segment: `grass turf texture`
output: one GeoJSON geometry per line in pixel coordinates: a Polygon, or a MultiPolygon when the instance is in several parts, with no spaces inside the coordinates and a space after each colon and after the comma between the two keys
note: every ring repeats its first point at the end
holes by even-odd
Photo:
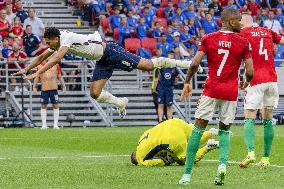
{"type": "MultiPolygon", "coordinates": [[[[116,188],[135,188],[139,189],[148,188],[187,188],[176,184],[183,173],[183,167],[179,166],[159,167],[146,168],[131,165],[129,156],[113,156],[105,157],[108,155],[124,155],[129,154],[134,150],[140,136],[148,127],[119,127],[117,128],[77,128],[57,130],[21,129],[4,129],[0,131],[0,159],[0,176],[0,188],[53,188],[80,188],[84,189],[89,188],[109,189],[116,188]],[[49,157],[49,159],[39,158],[41,157],[49,157]],[[83,157],[85,156],[98,156],[96,157],[83,157]]],[[[275,136],[274,145],[272,151],[271,164],[283,165],[279,168],[275,167],[264,169],[254,166],[245,169],[241,169],[235,164],[229,165],[224,188],[235,189],[243,188],[258,189],[263,189],[270,188],[277,189],[283,188],[284,183],[283,178],[284,172],[284,153],[283,149],[284,143],[284,126],[275,128],[275,136]]],[[[217,166],[217,162],[200,162],[199,165],[194,167],[192,181],[188,188],[202,189],[211,188],[215,188],[214,183],[214,178],[217,166]]],[[[238,161],[245,157],[246,153],[243,135],[243,127],[233,126],[232,129],[233,133],[230,157],[230,161],[238,161]]],[[[256,129],[256,144],[257,160],[260,160],[263,143],[263,128],[258,126],[256,129]]],[[[207,155],[204,159],[218,159],[218,150],[207,155]]]]}

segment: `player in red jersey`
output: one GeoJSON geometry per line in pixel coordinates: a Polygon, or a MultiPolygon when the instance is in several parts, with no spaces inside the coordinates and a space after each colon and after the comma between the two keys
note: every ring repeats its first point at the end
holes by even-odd
{"type": "Polygon", "coordinates": [[[251,45],[252,49],[252,55],[254,71],[254,78],[248,83],[247,81],[246,85],[250,85],[246,88],[246,92],[244,104],[245,121],[244,125],[245,131],[245,142],[248,150],[248,154],[244,160],[238,165],[241,167],[247,167],[251,163],[255,162],[254,141],[254,126],[257,109],[263,109],[264,141],[264,149],[263,156],[258,164],[261,166],[269,166],[269,157],[274,134],[272,123],[272,110],[277,107],[279,98],[277,82],[277,76],[274,65],[274,54],[273,49],[274,43],[279,43],[284,44],[284,38],[273,31],[269,29],[260,27],[253,27],[253,18],[249,15],[244,14],[241,21],[243,28],[241,31],[241,35],[247,38],[251,45]]]}
{"type": "Polygon", "coordinates": [[[220,158],[220,162],[215,180],[215,185],[223,185],[226,172],[226,167],[230,144],[229,131],[230,125],[234,120],[237,102],[238,90],[238,75],[240,66],[243,60],[246,71],[246,78],[249,82],[253,76],[253,68],[249,44],[246,39],[235,33],[240,31],[240,23],[241,17],[238,10],[226,9],[221,13],[222,27],[221,31],[212,33],[203,37],[201,40],[198,51],[188,71],[181,97],[182,100],[186,100],[192,93],[190,82],[198,67],[203,57],[207,54],[207,58],[209,71],[207,80],[195,114],[195,127],[189,140],[187,150],[185,172],[178,184],[187,185],[190,181],[192,168],[196,152],[199,146],[200,139],[209,121],[212,117],[215,110],[219,111],[220,122],[219,124],[220,158]]]}

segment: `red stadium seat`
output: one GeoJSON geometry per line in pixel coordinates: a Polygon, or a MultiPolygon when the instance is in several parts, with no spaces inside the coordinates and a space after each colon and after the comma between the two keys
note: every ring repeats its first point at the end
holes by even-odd
{"type": "Polygon", "coordinates": [[[115,42],[117,42],[119,37],[119,28],[115,28],[113,31],[113,38],[115,42]]]}
{"type": "Polygon", "coordinates": [[[109,32],[109,19],[106,17],[102,19],[101,24],[102,28],[104,32],[105,33],[109,32]]]}
{"type": "Polygon", "coordinates": [[[141,47],[141,43],[140,39],[136,38],[126,38],[124,42],[125,44],[125,49],[128,50],[128,51],[136,54],[139,47],[140,49],[141,47]]]}
{"type": "Polygon", "coordinates": [[[158,22],[162,25],[160,26],[164,26],[163,27],[166,31],[168,27],[167,23],[167,19],[165,18],[156,18],[155,17],[154,22],[158,22]]]}
{"type": "Polygon", "coordinates": [[[153,53],[151,54],[155,53],[156,49],[157,41],[155,38],[144,38],[141,40],[141,44],[142,48],[144,48],[149,50],[153,53]]]}
{"type": "Polygon", "coordinates": [[[167,7],[168,5],[168,0],[161,0],[161,5],[159,6],[163,7],[167,7]]]}
{"type": "Polygon", "coordinates": [[[165,15],[164,8],[161,7],[161,8],[156,9],[156,16],[159,18],[165,18],[165,15]]]}

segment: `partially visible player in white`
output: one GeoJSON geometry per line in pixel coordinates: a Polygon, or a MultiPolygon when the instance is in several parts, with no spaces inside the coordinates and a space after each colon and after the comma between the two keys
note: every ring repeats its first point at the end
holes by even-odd
{"type": "Polygon", "coordinates": [[[263,166],[269,166],[269,156],[274,136],[274,132],[272,123],[273,109],[277,107],[279,98],[277,82],[277,76],[274,64],[274,51],[273,49],[274,43],[284,44],[284,38],[273,31],[267,28],[258,27],[253,23],[253,19],[250,15],[244,14],[241,21],[242,25],[241,35],[246,38],[250,42],[252,50],[252,55],[254,71],[254,76],[250,83],[245,83],[246,93],[244,103],[244,107],[245,121],[244,125],[245,129],[245,141],[247,148],[248,154],[239,164],[240,167],[247,167],[251,163],[256,161],[254,143],[255,134],[254,127],[257,109],[263,109],[264,142],[264,148],[263,155],[258,165],[263,166]]]}
{"type": "MultiPolygon", "coordinates": [[[[57,83],[58,79],[61,84],[63,93],[67,90],[66,89],[64,81],[61,74],[61,70],[59,64],[57,64],[50,69],[44,73],[35,78],[34,81],[33,90],[34,94],[38,94],[38,92],[37,87],[39,82],[41,82],[41,113],[42,125],[41,129],[48,129],[47,122],[46,124],[47,114],[47,108],[49,101],[50,101],[53,107],[54,117],[54,123],[53,128],[55,129],[59,129],[58,123],[59,117],[59,101],[58,94],[57,89],[58,91],[58,85],[57,83]]],[[[46,63],[45,61],[37,67],[37,69],[41,69],[45,64],[46,63]]]]}
{"type": "Polygon", "coordinates": [[[134,69],[138,69],[146,71],[151,71],[156,67],[175,67],[188,68],[191,62],[187,60],[176,60],[162,57],[150,59],[145,59],[138,56],[127,51],[115,43],[103,42],[99,32],[94,32],[94,34],[86,35],[79,34],[67,31],[60,31],[54,27],[46,28],[44,37],[49,48],[46,52],[39,56],[26,68],[14,74],[17,75],[26,73],[53,54],[55,55],[49,60],[47,64],[35,73],[26,77],[26,79],[33,79],[52,67],[62,59],[67,52],[72,53],[79,56],[97,61],[95,70],[94,70],[92,82],[90,88],[90,95],[99,102],[100,102],[116,105],[122,118],[126,114],[125,108],[128,102],[128,98],[118,98],[106,91],[102,90],[105,84],[112,74],[115,68],[127,71],[131,71],[134,69]]]}

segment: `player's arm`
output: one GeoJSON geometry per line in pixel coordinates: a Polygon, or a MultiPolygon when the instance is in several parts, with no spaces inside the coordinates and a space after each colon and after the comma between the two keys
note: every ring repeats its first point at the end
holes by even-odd
{"type": "Polygon", "coordinates": [[[40,64],[42,62],[52,55],[54,52],[50,50],[46,50],[45,52],[35,58],[25,69],[21,69],[21,70],[11,75],[13,75],[13,76],[26,74],[29,71],[40,64]]]}
{"type": "Polygon", "coordinates": [[[37,95],[38,93],[37,89],[39,81],[39,77],[37,77],[34,79],[33,88],[33,93],[37,95]]]}
{"type": "Polygon", "coordinates": [[[249,84],[249,83],[252,79],[254,75],[253,62],[252,58],[247,58],[249,59],[244,60],[245,76],[246,80],[242,83],[241,88],[241,89],[245,89],[249,84]]]}
{"type": "Polygon", "coordinates": [[[182,92],[181,99],[182,101],[186,101],[189,96],[191,95],[192,89],[190,82],[195,73],[197,72],[202,60],[202,59],[205,55],[206,54],[202,51],[198,51],[193,60],[193,61],[190,66],[187,73],[186,78],[184,82],[184,87],[182,92]]]}
{"type": "Polygon", "coordinates": [[[62,74],[58,74],[58,79],[62,87],[63,94],[64,93],[66,92],[66,86],[64,80],[62,76],[62,74]]]}
{"type": "Polygon", "coordinates": [[[24,78],[27,79],[32,79],[38,76],[51,68],[55,65],[59,63],[60,61],[64,56],[67,52],[69,48],[70,47],[65,46],[61,46],[63,47],[60,47],[58,51],[53,55],[43,67],[33,74],[26,77],[24,78]]]}

